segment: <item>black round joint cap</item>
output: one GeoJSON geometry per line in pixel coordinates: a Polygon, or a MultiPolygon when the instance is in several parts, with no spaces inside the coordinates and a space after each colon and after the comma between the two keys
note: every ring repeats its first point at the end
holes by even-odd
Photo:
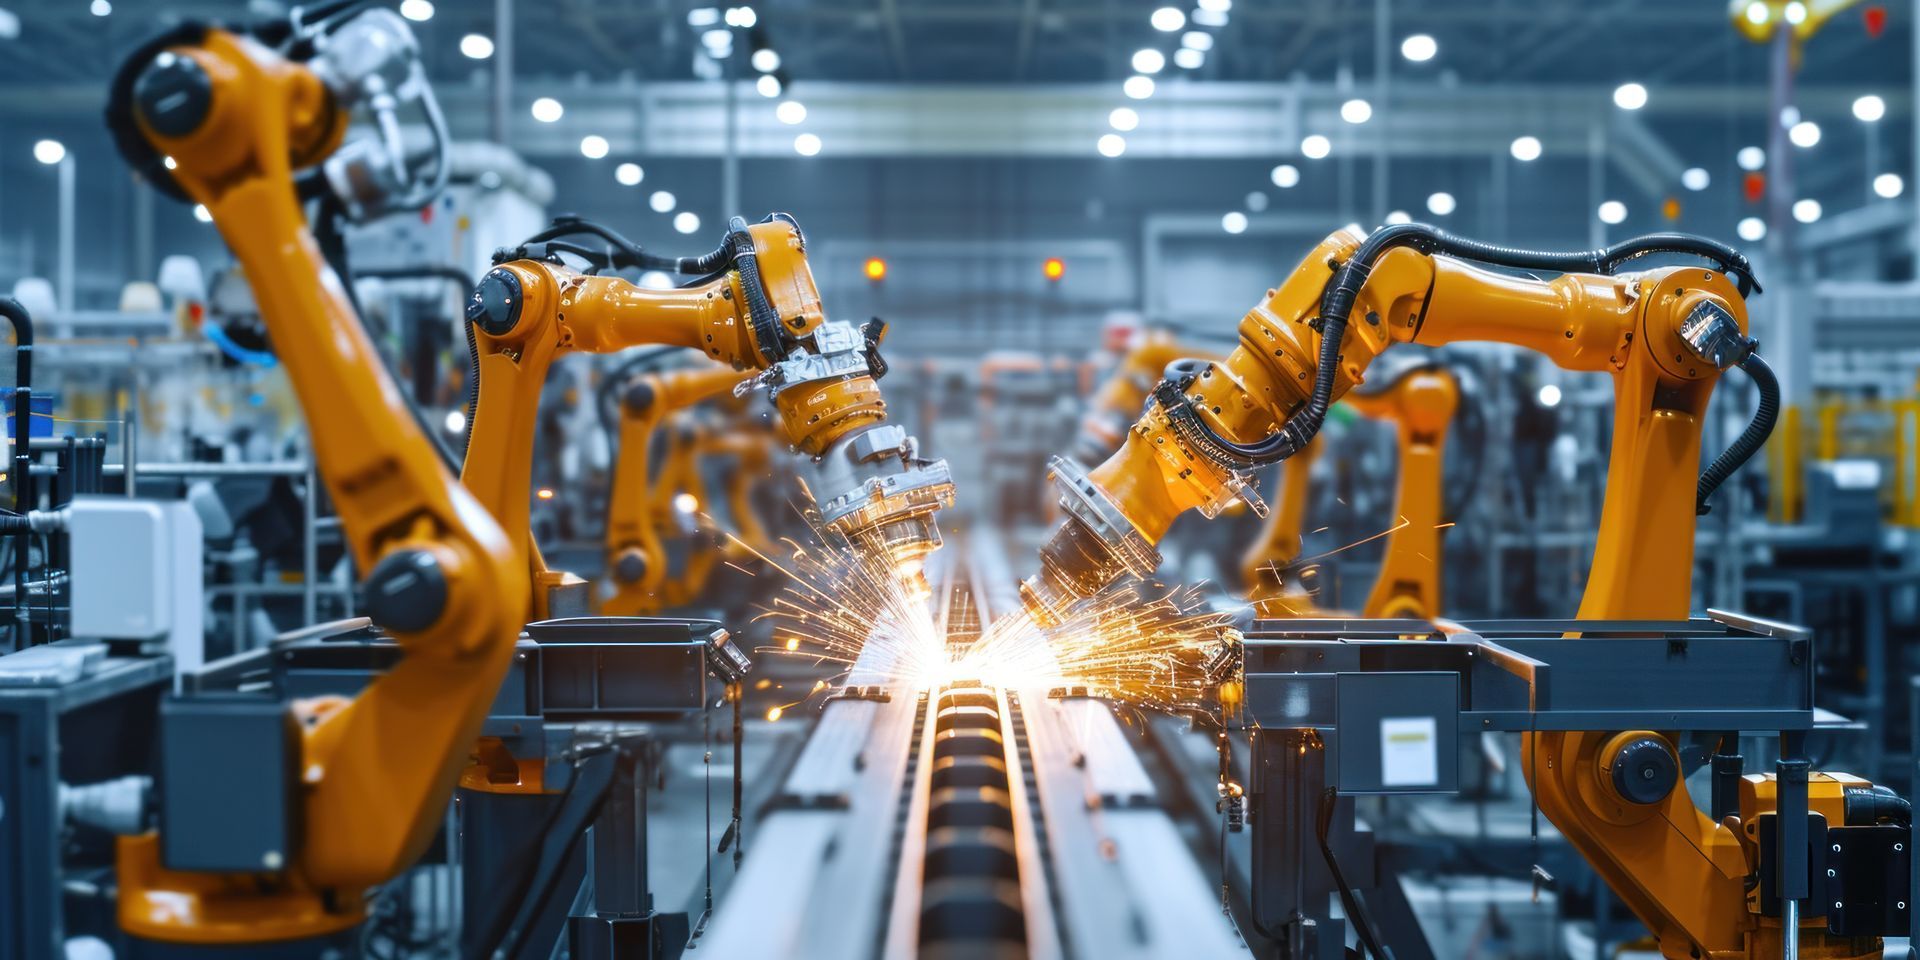
{"type": "Polygon", "coordinates": [[[1653,804],[1665,798],[1677,783],[1679,771],[1677,762],[1665,743],[1655,738],[1647,737],[1631,741],[1620,748],[1614,757],[1611,774],[1612,784],[1621,797],[1635,804],[1653,804]]]}
{"type": "Polygon", "coordinates": [[[627,412],[636,416],[645,414],[655,401],[655,391],[650,382],[640,378],[627,387],[621,398],[627,412]]]}
{"type": "Polygon", "coordinates": [[[639,550],[629,550],[621,554],[616,560],[613,567],[613,575],[619,583],[628,584],[639,582],[646,575],[647,560],[639,550]]]}
{"type": "Polygon", "coordinates": [[[375,566],[364,583],[369,617],[378,625],[390,631],[408,633],[427,629],[438,621],[446,608],[448,597],[448,583],[435,555],[423,550],[400,550],[383,557],[375,566]]]}
{"type": "Polygon", "coordinates": [[[491,336],[503,336],[511,332],[516,326],[522,310],[523,292],[518,278],[510,271],[496,268],[488,272],[481,280],[469,298],[466,309],[466,319],[491,336]]]}
{"type": "Polygon", "coordinates": [[[164,51],[135,80],[134,97],[139,115],[153,131],[163,136],[177,138],[192,133],[204,123],[210,111],[213,89],[210,79],[195,59],[164,51]]]}

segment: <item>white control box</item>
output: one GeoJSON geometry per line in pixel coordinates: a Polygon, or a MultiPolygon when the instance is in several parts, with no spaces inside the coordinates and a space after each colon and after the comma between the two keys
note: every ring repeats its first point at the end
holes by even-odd
{"type": "Polygon", "coordinates": [[[164,641],[179,671],[197,670],[204,662],[202,528],[197,514],[188,503],[86,495],[71,502],[68,527],[71,555],[72,630],[77,638],[164,641]]]}

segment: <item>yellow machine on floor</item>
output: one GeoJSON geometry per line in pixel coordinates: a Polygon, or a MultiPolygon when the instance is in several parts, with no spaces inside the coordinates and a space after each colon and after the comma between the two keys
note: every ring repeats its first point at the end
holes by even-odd
{"type": "Polygon", "coordinates": [[[308,417],[312,455],[339,514],[376,623],[389,631],[406,655],[353,699],[331,696],[294,701],[287,727],[296,738],[298,845],[247,874],[174,871],[161,866],[161,837],[154,833],[120,839],[117,877],[120,927],[135,937],[172,944],[233,947],[320,938],[350,930],[364,920],[366,893],[414,863],[440,827],[460,767],[499,688],[525,617],[528,569],[500,524],[451,474],[409,414],[304,217],[297,171],[316,168],[345,177],[400,208],[432,195],[432,185],[413,184],[401,143],[364,140],[341,152],[350,109],[371,105],[398,137],[392,95],[410,88],[438,118],[418,74],[417,48],[404,21],[389,11],[372,9],[341,20],[294,25],[305,62],[297,62],[250,36],[200,25],[181,28],[137,51],[115,79],[109,117],[123,154],[152,184],[203,205],[252,282],[261,315],[308,417]]]}
{"type": "MultiPolygon", "coordinates": [[[[674,510],[672,493],[662,496],[692,464],[692,443],[670,442],[668,462],[657,481],[653,478],[651,449],[656,430],[670,414],[722,394],[747,377],[725,366],[711,366],[653,372],[634,377],[620,393],[619,439],[606,520],[606,582],[602,591],[601,612],[613,615],[638,615],[656,613],[670,604],[666,596],[669,579],[667,551],[661,535],[663,512],[674,510]]],[[[681,583],[674,592],[685,593],[688,589],[681,583]]]]}
{"type": "MultiPolygon", "coordinates": [[[[1423,364],[1402,370],[1381,386],[1349,392],[1342,402],[1363,415],[1395,425],[1398,456],[1394,509],[1380,568],[1360,615],[1367,618],[1432,620],[1442,614],[1443,534],[1447,524],[1443,501],[1444,456],[1449,427],[1460,402],[1460,381],[1442,365],[1423,364]]],[[[1282,485],[1260,538],[1242,559],[1242,576],[1257,615],[1264,617],[1296,617],[1316,614],[1315,598],[1289,578],[1301,552],[1311,468],[1321,444],[1316,441],[1282,464],[1282,485]]]]}
{"type": "MultiPolygon", "coordinates": [[[[1606,504],[1580,619],[1684,620],[1690,611],[1695,521],[1721,482],[1763,444],[1778,411],[1778,386],[1746,333],[1746,297],[1754,288],[1745,259],[1724,245],[1682,235],[1655,235],[1576,255],[1531,253],[1454,238],[1424,225],[1386,226],[1365,237],[1349,229],[1328,237],[1239,325],[1240,345],[1227,359],[1159,387],[1120,451],[1090,473],[1056,462],[1067,519],[1041,552],[1041,572],[1021,585],[1028,612],[1042,624],[1059,623],[1077,603],[1125,574],[1148,575],[1156,564],[1154,546],[1178,514],[1197,508],[1212,514],[1240,495],[1257,467],[1295,456],[1311,442],[1332,403],[1362,381],[1373,358],[1397,343],[1504,342],[1535,349],[1566,369],[1610,373],[1615,381],[1616,411],[1606,504]],[[1745,432],[1702,475],[1699,464],[1703,415],[1721,372],[1737,364],[1761,387],[1761,409],[1745,432]],[[1651,253],[1704,258],[1712,267],[1666,266],[1626,274],[1621,267],[1651,253]],[[1560,275],[1549,281],[1485,270],[1474,263],[1560,275]]],[[[1677,757],[1677,743],[1655,730],[1530,733],[1522,744],[1537,805],[1657,938],[1667,958],[1779,957],[1784,921],[1762,915],[1750,896],[1761,855],[1752,823],[1772,808],[1772,780],[1748,778],[1738,817],[1717,823],[1697,808],[1683,781],[1650,804],[1624,799],[1605,773],[1629,744],[1651,742],[1677,757]]],[[[1826,959],[1879,957],[1879,938],[1833,936],[1816,920],[1798,924],[1799,955],[1826,959]]],[[[1844,823],[1846,796],[1871,786],[1844,774],[1810,776],[1810,810],[1844,823]]]]}

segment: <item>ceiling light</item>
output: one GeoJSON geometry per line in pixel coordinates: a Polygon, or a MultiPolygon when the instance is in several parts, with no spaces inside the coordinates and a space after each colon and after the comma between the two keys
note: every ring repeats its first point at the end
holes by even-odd
{"type": "Polygon", "coordinates": [[[1186,32],[1182,37],[1181,43],[1183,48],[1204,51],[1211,50],[1214,45],[1214,39],[1213,34],[1200,30],[1186,32]]]}
{"type": "Polygon", "coordinates": [[[1142,100],[1150,98],[1155,90],[1155,83],[1151,77],[1137,75],[1128,78],[1123,84],[1123,93],[1131,99],[1142,100]]]}
{"type": "Polygon", "coordinates": [[[675,230],[682,234],[692,234],[700,229],[700,219],[696,214],[690,211],[683,211],[675,215],[672,222],[675,230]]]}
{"type": "Polygon", "coordinates": [[[1884,117],[1886,109],[1885,102],[1879,95],[1867,94],[1856,99],[1852,105],[1852,113],[1859,121],[1871,123],[1877,122],[1884,117]]]}
{"type": "Polygon", "coordinates": [[[764,73],[770,73],[778,69],[781,63],[781,58],[776,50],[769,48],[763,48],[754,51],[750,59],[751,66],[757,71],[764,73]]]}
{"type": "Polygon", "coordinates": [[[1524,162],[1530,162],[1538,159],[1542,154],[1543,147],[1539,139],[1532,136],[1521,136],[1513,140],[1510,145],[1510,154],[1514,159],[1524,162]]]}
{"type": "Polygon", "coordinates": [[[1903,180],[1898,174],[1889,172],[1878,175],[1873,181],[1873,189],[1876,195],[1882,198],[1891,199],[1898,197],[1903,192],[1904,184],[1903,180]]]}
{"type": "Polygon", "coordinates": [[[1175,51],[1172,58],[1175,65],[1182,69],[1194,70],[1204,66],[1206,54],[1199,50],[1187,48],[1182,48],[1175,51]]]}
{"type": "Polygon", "coordinates": [[[1790,128],[1802,120],[1802,115],[1797,106],[1788,105],[1780,109],[1779,116],[1779,123],[1782,128],[1790,128]]]}
{"type": "Polygon", "coordinates": [[[1150,23],[1157,30],[1164,32],[1175,32],[1180,30],[1186,25],[1186,17],[1184,11],[1175,7],[1167,6],[1156,9],[1151,15],[1150,23]]]}
{"type": "Polygon", "coordinates": [[[649,198],[649,206],[654,212],[663,213],[672,211],[676,204],[676,198],[670,191],[660,190],[652,193],[649,198]]]}
{"type": "Polygon", "coordinates": [[[1246,214],[1239,211],[1230,211],[1222,216],[1221,221],[1222,229],[1229,234],[1241,234],[1247,229],[1249,222],[1246,214]]]}
{"type": "Polygon", "coordinates": [[[564,114],[564,107],[559,101],[550,97],[542,97],[533,101],[531,108],[532,116],[538,121],[545,123],[557,122],[564,114]]]}
{"type": "Polygon", "coordinates": [[[92,0],[89,8],[92,15],[98,17],[108,17],[112,12],[112,4],[107,0],[92,0]]]}
{"type": "Polygon", "coordinates": [[[709,55],[716,59],[723,59],[731,55],[733,40],[733,32],[725,28],[716,28],[705,31],[701,36],[701,41],[709,55]]]}
{"type": "Polygon", "coordinates": [[[478,33],[465,35],[461,40],[459,47],[462,54],[470,59],[481,60],[488,59],[493,55],[495,47],[493,41],[487,36],[478,33]]]}
{"type": "Polygon", "coordinates": [[[749,29],[757,24],[757,14],[751,6],[728,7],[724,16],[725,22],[730,26],[741,29],[749,29]]]}
{"type": "Polygon", "coordinates": [[[1765,151],[1761,147],[1755,146],[1748,146],[1740,149],[1736,156],[1737,165],[1744,171],[1758,171],[1764,167],[1766,159],[1765,151]]]}
{"type": "Polygon", "coordinates": [[[1771,10],[1765,0],[1752,0],[1746,5],[1745,16],[1748,22],[1756,26],[1762,26],[1769,22],[1771,15],[1771,10]]]}
{"type": "Polygon", "coordinates": [[[1210,10],[1203,8],[1194,11],[1190,18],[1193,25],[1215,28],[1220,28],[1227,25],[1229,18],[1226,12],[1210,10]]]}
{"type": "Polygon", "coordinates": [[[410,21],[423,22],[430,20],[435,12],[434,5],[428,0],[403,0],[398,9],[402,16],[410,21]]]}
{"type": "Polygon", "coordinates": [[[1139,124],[1139,115],[1134,109],[1126,107],[1119,107],[1111,111],[1109,115],[1109,123],[1113,130],[1124,132],[1129,132],[1137,128],[1139,124]]]}
{"type": "Polygon", "coordinates": [[[1764,221],[1757,217],[1747,217],[1738,222],[1736,229],[1736,233],[1743,241],[1756,242],[1763,240],[1767,233],[1767,227],[1764,221]]]}
{"type": "Polygon", "coordinates": [[[643,273],[639,279],[639,284],[642,288],[657,290],[673,289],[674,283],[672,276],[661,270],[650,270],[643,273]]]}
{"type": "Polygon", "coordinates": [[[36,142],[33,147],[33,154],[36,160],[42,164],[51,165],[58,164],[67,157],[67,151],[63,144],[57,140],[43,139],[36,142]]]}
{"type": "Polygon", "coordinates": [[[444,419],[444,427],[449,434],[460,434],[465,430],[467,419],[463,411],[456,409],[448,412],[444,419]]]}
{"type": "Polygon", "coordinates": [[[1132,69],[1141,74],[1156,74],[1165,68],[1166,58],[1159,50],[1152,48],[1144,48],[1135,52],[1131,59],[1132,69]]]}
{"type": "Polygon", "coordinates": [[[1414,34],[1405,38],[1401,45],[1402,56],[1407,60],[1413,62],[1426,62],[1437,56],[1437,41],[1432,36],[1425,34],[1414,34]]]}
{"type": "Polygon", "coordinates": [[[1351,124],[1364,124],[1372,117],[1373,109],[1368,101],[1355,97],[1344,102],[1340,109],[1340,114],[1343,120],[1351,124]]]}
{"type": "Polygon", "coordinates": [[[1429,212],[1437,216],[1447,216],[1454,212],[1457,206],[1456,200],[1450,193],[1442,192],[1437,192],[1430,195],[1427,200],[1427,207],[1429,212]]]}
{"type": "Polygon", "coordinates": [[[1684,171],[1681,176],[1682,186],[1691,191],[1701,191],[1707,189],[1711,182],[1710,174],[1704,168],[1694,167],[1684,171]]]}
{"type": "Polygon", "coordinates": [[[1797,201],[1792,205],[1792,214],[1795,220],[1804,224],[1810,224],[1820,220],[1823,211],[1821,204],[1816,200],[1808,198],[1797,201]]]}
{"type": "Polygon", "coordinates": [[[580,154],[589,159],[600,159],[606,157],[611,146],[604,137],[597,135],[589,135],[582,138],[579,144],[580,154]]]}
{"type": "Polygon", "coordinates": [[[1199,10],[1214,13],[1225,13],[1230,11],[1232,7],[1232,0],[1197,0],[1196,6],[1199,10]]]}
{"type": "Polygon", "coordinates": [[[1790,141],[1796,146],[1802,148],[1810,148],[1818,144],[1821,138],[1821,131],[1818,125],[1812,121],[1804,120],[1791,126],[1788,132],[1790,141]]]}
{"type": "Polygon", "coordinates": [[[1540,406],[1548,408],[1556,407],[1561,401],[1562,397],[1561,388],[1554,384],[1545,384],[1538,389],[1537,399],[1540,406]]]}
{"type": "Polygon", "coordinates": [[[1627,217],[1628,212],[1624,203],[1616,200],[1608,200],[1600,204],[1597,211],[1598,218],[1604,223],[1614,225],[1622,223],[1627,217]]]}
{"type": "Polygon", "coordinates": [[[804,121],[807,116],[807,110],[803,103],[795,100],[788,100],[780,103],[776,109],[776,116],[783,124],[796,125],[804,121]]]}
{"type": "Polygon", "coordinates": [[[1245,205],[1248,210],[1256,213],[1265,211],[1269,204],[1269,197],[1262,191],[1251,191],[1245,199],[1245,205]]]}
{"type": "Polygon", "coordinates": [[[1645,106],[1648,100],[1648,94],[1646,89],[1642,84],[1629,82],[1618,86],[1613,94],[1613,101],[1619,108],[1627,110],[1638,110],[1645,106]]]}
{"type": "Polygon", "coordinates": [[[636,186],[644,180],[644,169],[637,163],[628,162],[619,164],[615,172],[615,178],[618,183],[625,186],[636,186]]]}
{"type": "Polygon", "coordinates": [[[1807,14],[1807,9],[1804,3],[1799,0],[1793,0],[1785,6],[1783,13],[1784,19],[1791,25],[1800,25],[1805,21],[1807,14]]]}
{"type": "Polygon", "coordinates": [[[1300,172],[1294,165],[1282,163],[1272,169],[1270,177],[1272,182],[1278,187],[1285,189],[1295,187],[1300,182],[1300,172]]]}
{"type": "Polygon", "coordinates": [[[794,149],[799,155],[810,157],[820,153],[823,145],[820,137],[812,133],[801,133],[794,139],[794,149]]]}
{"type": "Polygon", "coordinates": [[[1406,211],[1400,210],[1395,210],[1390,212],[1386,215],[1385,222],[1390,225],[1406,224],[1412,222],[1411,216],[1406,211]]]}
{"type": "Polygon", "coordinates": [[[211,223],[213,218],[208,208],[204,205],[196,204],[193,209],[193,214],[196,220],[203,223],[211,223]]]}
{"type": "Polygon", "coordinates": [[[1097,143],[1097,149],[1102,155],[1110,158],[1121,156],[1126,148],[1126,140],[1117,134],[1110,133],[1100,137],[1097,143]]]}
{"type": "Polygon", "coordinates": [[[693,9],[688,12],[687,19],[689,26],[696,28],[710,27],[720,22],[722,14],[718,8],[710,7],[701,7],[693,9]]]}
{"type": "Polygon", "coordinates": [[[755,81],[755,88],[763,96],[769,98],[778,98],[784,90],[779,78],[772,74],[763,74],[755,81]]]}
{"type": "Polygon", "coordinates": [[[1331,150],[1331,144],[1329,139],[1323,135],[1315,134],[1306,137],[1302,140],[1300,148],[1303,155],[1310,159],[1322,159],[1328,156],[1331,150]]]}

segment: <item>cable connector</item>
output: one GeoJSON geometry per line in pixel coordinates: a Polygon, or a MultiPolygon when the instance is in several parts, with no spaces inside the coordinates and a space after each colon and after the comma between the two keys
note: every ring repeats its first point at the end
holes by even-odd
{"type": "Polygon", "coordinates": [[[1729,311],[1712,300],[1704,300],[1697,304],[1681,323],[1678,331],[1682,339],[1695,354],[1721,370],[1742,364],[1757,349],[1758,341],[1743,334],[1729,311]]]}

